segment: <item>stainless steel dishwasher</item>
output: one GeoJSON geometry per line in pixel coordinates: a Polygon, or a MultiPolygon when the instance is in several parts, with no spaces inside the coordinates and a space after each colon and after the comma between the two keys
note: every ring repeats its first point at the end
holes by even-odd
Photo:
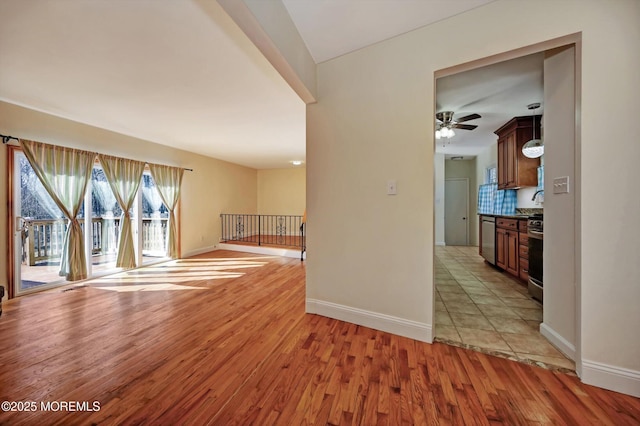
{"type": "Polygon", "coordinates": [[[489,264],[495,265],[495,250],[496,252],[495,243],[496,236],[495,225],[495,217],[491,216],[482,216],[481,228],[482,246],[482,255],[489,264]]]}

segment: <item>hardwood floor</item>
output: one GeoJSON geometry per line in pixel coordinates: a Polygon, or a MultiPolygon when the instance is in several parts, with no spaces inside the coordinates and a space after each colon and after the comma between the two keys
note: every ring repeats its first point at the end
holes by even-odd
{"type": "Polygon", "coordinates": [[[640,421],[640,399],[581,384],[577,377],[437,343],[431,345],[320,316],[304,314],[304,264],[299,260],[220,251],[209,254],[98,279],[71,291],[60,290],[14,299],[3,305],[4,313],[0,319],[0,401],[37,402],[36,412],[0,412],[0,424],[254,424],[258,425],[339,424],[569,424],[639,425],[640,421]],[[51,401],[99,402],[99,411],[42,411],[39,403],[51,401]]]}

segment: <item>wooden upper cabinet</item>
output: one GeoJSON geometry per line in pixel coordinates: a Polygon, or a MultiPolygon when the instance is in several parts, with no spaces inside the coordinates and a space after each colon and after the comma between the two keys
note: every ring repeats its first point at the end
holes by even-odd
{"type": "MultiPolygon", "coordinates": [[[[498,137],[498,189],[511,189],[530,186],[537,186],[537,169],[540,164],[540,158],[532,159],[525,157],[522,153],[522,146],[527,142],[532,139],[533,133],[533,125],[534,119],[530,116],[524,116],[514,118],[494,132],[498,137]]],[[[541,138],[540,127],[540,122],[541,116],[537,115],[535,118],[535,130],[536,138],[541,138]]]]}

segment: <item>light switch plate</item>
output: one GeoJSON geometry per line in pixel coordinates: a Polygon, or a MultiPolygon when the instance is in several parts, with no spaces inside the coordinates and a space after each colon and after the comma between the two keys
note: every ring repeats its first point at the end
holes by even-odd
{"type": "Polygon", "coordinates": [[[389,180],[387,183],[387,195],[396,195],[397,193],[397,185],[395,180],[389,180]]]}
{"type": "Polygon", "coordinates": [[[569,193],[569,176],[565,176],[563,177],[554,178],[553,183],[553,193],[556,194],[569,193]]]}

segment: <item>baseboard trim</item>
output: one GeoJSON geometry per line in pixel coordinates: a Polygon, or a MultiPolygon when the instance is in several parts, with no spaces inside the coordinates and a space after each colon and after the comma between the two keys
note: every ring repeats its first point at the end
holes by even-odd
{"type": "MultiPolygon", "coordinates": [[[[245,245],[221,243],[217,245],[218,249],[228,250],[232,251],[247,252],[257,254],[280,256],[284,257],[295,258],[300,258],[300,250],[296,250],[281,248],[259,246],[245,245]]],[[[306,259],[306,251],[303,255],[303,258],[306,259]]]]}
{"type": "Polygon", "coordinates": [[[306,312],[320,315],[356,324],[402,336],[429,343],[433,342],[433,331],[431,325],[383,314],[320,300],[307,298],[306,301],[306,312]]]}
{"type": "Polygon", "coordinates": [[[540,333],[549,340],[549,342],[564,354],[571,359],[575,361],[575,354],[576,356],[575,346],[559,334],[545,323],[544,322],[540,324],[540,333]]]}
{"type": "Polygon", "coordinates": [[[605,364],[593,361],[582,360],[582,373],[581,380],[587,384],[634,396],[640,398],[640,371],[633,370],[605,364]]]}
{"type": "Polygon", "coordinates": [[[181,257],[184,258],[190,257],[205,253],[210,252],[217,250],[217,247],[214,245],[215,246],[211,246],[193,250],[183,253],[181,257]]]}
{"type": "Polygon", "coordinates": [[[440,242],[436,242],[435,245],[438,246],[446,246],[446,243],[442,241],[438,241],[440,242]]]}

